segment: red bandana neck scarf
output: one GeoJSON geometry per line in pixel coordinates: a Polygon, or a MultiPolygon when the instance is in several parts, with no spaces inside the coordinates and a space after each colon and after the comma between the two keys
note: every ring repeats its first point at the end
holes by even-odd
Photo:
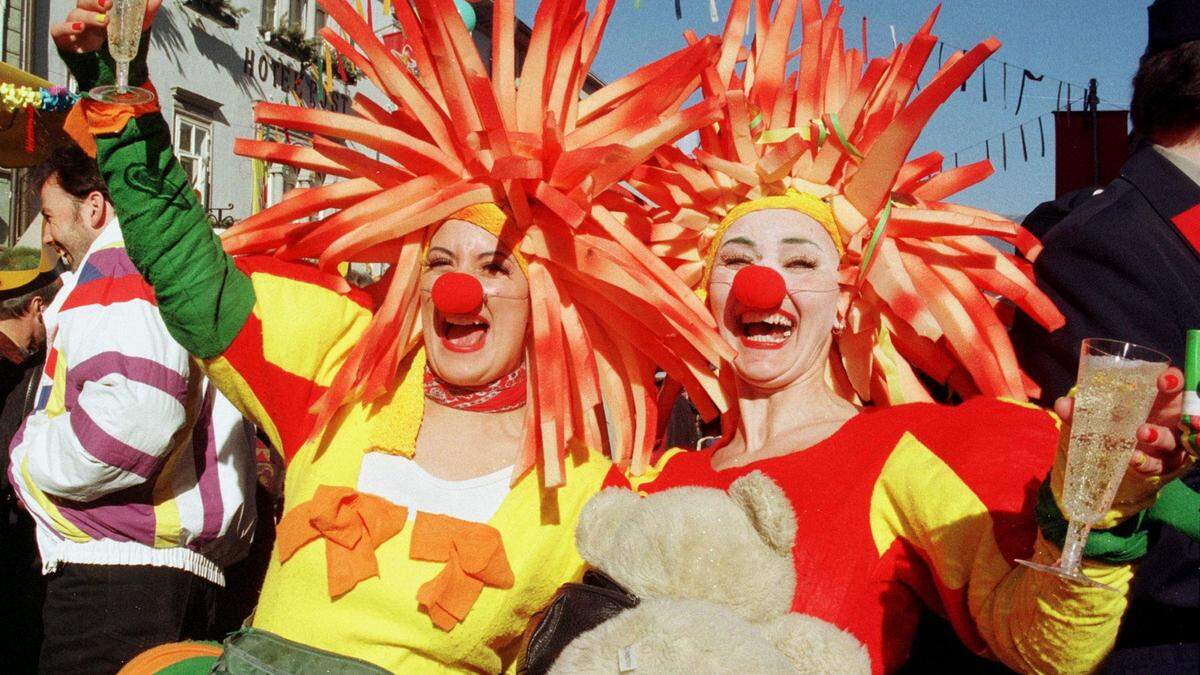
{"type": "Polygon", "coordinates": [[[439,378],[427,364],[424,373],[424,394],[426,398],[440,405],[456,409],[477,412],[493,413],[508,412],[525,406],[527,394],[527,377],[525,365],[491,383],[480,387],[465,387],[450,384],[439,378]]]}

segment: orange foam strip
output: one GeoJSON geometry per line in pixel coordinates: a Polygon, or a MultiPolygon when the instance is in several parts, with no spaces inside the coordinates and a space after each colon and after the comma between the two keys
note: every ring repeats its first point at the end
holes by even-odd
{"type": "Polygon", "coordinates": [[[259,101],[253,109],[256,123],[277,125],[294,130],[319,134],[354,141],[385,154],[399,162],[414,172],[459,175],[464,168],[457,158],[444,153],[434,145],[388,126],[382,125],[357,116],[321,110],[301,108],[259,101]]]}

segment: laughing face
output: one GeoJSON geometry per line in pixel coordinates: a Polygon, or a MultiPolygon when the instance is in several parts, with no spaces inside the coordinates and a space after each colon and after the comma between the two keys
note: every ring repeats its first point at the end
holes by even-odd
{"type": "Polygon", "coordinates": [[[460,386],[479,386],[487,384],[517,369],[524,359],[526,333],[530,311],[528,282],[518,263],[494,235],[468,221],[450,220],[444,223],[432,237],[426,256],[420,284],[422,289],[429,291],[438,278],[447,273],[462,273],[476,278],[484,288],[484,300],[480,308],[464,313],[445,313],[436,307],[428,291],[421,294],[421,312],[423,336],[430,367],[443,381],[460,386]]]}
{"type": "Polygon", "coordinates": [[[821,224],[807,215],[788,209],[768,209],[749,213],[731,224],[720,243],[710,278],[709,302],[723,337],[739,349],[733,368],[740,379],[756,388],[771,391],[783,388],[803,377],[823,376],[837,314],[839,256],[833,241],[821,224]],[[788,290],[777,308],[761,309],[745,306],[732,292],[733,280],[738,271],[750,265],[763,266],[780,274],[788,290]]]}

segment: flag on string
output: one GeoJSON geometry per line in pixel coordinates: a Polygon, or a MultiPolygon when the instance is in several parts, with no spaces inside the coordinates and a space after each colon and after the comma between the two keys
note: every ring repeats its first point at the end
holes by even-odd
{"type": "Polygon", "coordinates": [[[326,86],[323,77],[323,71],[315,64],[309,64],[309,73],[317,84],[317,101],[322,107],[325,103],[326,91],[326,86]]]}
{"type": "Polygon", "coordinates": [[[1004,109],[1007,109],[1007,69],[1008,65],[1007,62],[1002,62],[1002,101],[1004,109]]]}
{"type": "MultiPolygon", "coordinates": [[[[252,192],[251,215],[256,214],[266,206],[266,161],[259,159],[254,159],[252,162],[252,192]]],[[[264,140],[264,137],[270,135],[263,133],[262,127],[256,127],[255,140],[264,140]]],[[[269,136],[265,140],[270,140],[269,136]]]]}
{"type": "Polygon", "coordinates": [[[1027,69],[1024,69],[1022,75],[1015,115],[1019,114],[1022,104],[1026,81],[1029,80],[1036,82],[1040,82],[1044,80],[1044,75],[1035,75],[1027,69]]]}
{"type": "Polygon", "coordinates": [[[324,82],[326,93],[332,92],[333,88],[332,57],[331,52],[327,43],[323,44],[324,68],[324,82]]]}

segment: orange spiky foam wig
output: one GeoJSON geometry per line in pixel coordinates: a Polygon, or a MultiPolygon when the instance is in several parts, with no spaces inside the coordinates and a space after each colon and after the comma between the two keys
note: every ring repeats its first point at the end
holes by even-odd
{"type": "Polygon", "coordinates": [[[965,397],[977,394],[1025,399],[1038,393],[1036,385],[1021,373],[1002,318],[1010,302],[1049,328],[1061,326],[1063,317],[1033,282],[1030,262],[1038,251],[1036,239],[1014,223],[996,215],[945,201],[948,197],[986,178],[993,168],[985,161],[942,172],[943,157],[935,152],[908,160],[908,154],[931,115],[1000,44],[993,38],[950,58],[914,97],[917,81],[937,41],[931,33],[937,9],[915,36],[885,58],[868,59],[864,18],[862,49],[847,49],[839,22],[844,8],[835,0],[823,15],[819,0],[782,0],[772,18],[773,0],[755,0],[754,39],[748,53],[743,48],[752,0],[734,0],[725,26],[720,57],[703,81],[705,95],[722,103],[720,121],[700,131],[700,144],[691,157],[674,148],[661,148],[630,182],[657,205],[651,222],[638,225],[650,244],[694,289],[702,290],[724,229],[742,213],[763,208],[791,208],[811,215],[828,229],[841,254],[839,307],[847,322],[831,348],[828,377],[836,392],[853,401],[886,405],[931,399],[914,368],[965,397]],[[1013,244],[1025,257],[1003,253],[984,240],[985,235],[1013,244]],[[802,43],[794,52],[788,43],[798,17],[801,23],[802,43]]]}
{"type": "Polygon", "coordinates": [[[540,464],[547,486],[561,484],[564,458],[571,442],[611,450],[617,464],[645,467],[654,435],[655,364],[680,379],[711,416],[725,406],[710,364],[732,357],[732,351],[716,334],[714,320],[687,286],[623,224],[640,207],[618,182],[663,146],[717,119],[718,99],[683,108],[717,53],[716,38],[696,42],[582,98],[582,87],[598,49],[613,0],[602,0],[589,22],[584,0],[546,0],[540,4],[518,83],[515,65],[513,0],[495,1],[490,75],[451,0],[416,0],[394,3],[396,17],[412,45],[415,73],[396,59],[345,0],[317,0],[350,40],[325,27],[321,37],[358,67],[389,99],[386,107],[358,94],[351,115],[261,102],[255,108],[255,122],[312,134],[312,147],[239,139],[239,154],[342,177],[347,180],[293,192],[277,204],[230,228],[223,241],[230,254],[268,254],[288,260],[314,259],[327,271],[346,261],[389,263],[382,300],[362,341],[356,345],[316,409],[318,431],[345,402],[374,399],[396,385],[398,367],[420,343],[419,280],[424,247],[438,226],[453,215],[493,231],[517,255],[528,278],[532,311],[527,356],[531,382],[524,443],[513,478],[540,464]],[[504,213],[494,228],[466,215],[490,203],[504,213]],[[384,156],[378,161],[347,142],[384,156]]]}

